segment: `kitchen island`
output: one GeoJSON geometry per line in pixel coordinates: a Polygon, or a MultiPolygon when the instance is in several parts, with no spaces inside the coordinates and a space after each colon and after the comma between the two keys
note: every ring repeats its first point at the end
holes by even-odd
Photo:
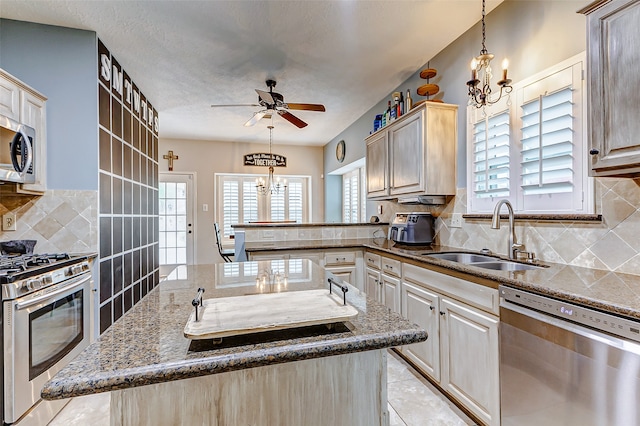
{"type": "Polygon", "coordinates": [[[232,263],[210,265],[180,266],[164,281],[107,330],[102,336],[43,387],[43,399],[58,399],[111,391],[111,425],[208,424],[239,424],[318,425],[335,424],[361,425],[388,424],[386,396],[386,348],[427,340],[427,333],[348,285],[347,302],[357,309],[358,315],[348,322],[328,327],[324,325],[306,328],[225,338],[220,343],[212,340],[191,341],[184,337],[183,330],[193,309],[191,303],[199,287],[205,288],[204,299],[263,293],[328,288],[327,280],[331,274],[310,261],[300,259],[285,261],[232,263]]]}

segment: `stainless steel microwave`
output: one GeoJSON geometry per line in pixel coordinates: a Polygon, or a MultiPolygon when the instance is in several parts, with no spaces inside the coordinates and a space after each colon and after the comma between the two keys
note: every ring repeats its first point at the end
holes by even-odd
{"type": "Polygon", "coordinates": [[[36,137],[35,130],[28,126],[19,123],[7,117],[0,115],[0,181],[6,181],[20,183],[35,183],[36,178],[35,173],[35,164],[36,160],[35,155],[36,137]]]}

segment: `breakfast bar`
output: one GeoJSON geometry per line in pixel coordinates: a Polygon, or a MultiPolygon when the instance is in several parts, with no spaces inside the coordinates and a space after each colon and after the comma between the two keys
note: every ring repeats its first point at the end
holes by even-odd
{"type": "MultiPolygon", "coordinates": [[[[346,303],[355,309],[357,314],[348,321],[210,339],[191,340],[185,337],[185,326],[194,311],[192,301],[202,287],[204,301],[231,297],[325,289],[329,292],[328,280],[334,275],[308,260],[296,259],[177,267],[150,293],[114,324],[81,354],[43,387],[42,398],[52,400],[111,391],[111,425],[206,424],[342,424],[359,425],[388,424],[386,393],[386,348],[427,340],[426,332],[385,307],[371,300],[353,286],[346,284],[346,303]]],[[[342,290],[337,292],[342,301],[342,290]]]]}

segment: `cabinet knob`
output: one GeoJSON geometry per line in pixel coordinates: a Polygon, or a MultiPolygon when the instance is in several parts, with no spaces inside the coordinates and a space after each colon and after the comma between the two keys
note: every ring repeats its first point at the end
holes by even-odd
{"type": "Polygon", "coordinates": [[[592,149],[588,152],[592,155],[596,155],[599,154],[599,150],[594,148],[595,149],[592,149]]]}
{"type": "Polygon", "coordinates": [[[441,316],[444,316],[445,314],[445,312],[441,311],[439,312],[441,316]]]}
{"type": "Polygon", "coordinates": [[[429,306],[430,311],[431,310],[434,310],[436,308],[433,306],[429,306]]]}

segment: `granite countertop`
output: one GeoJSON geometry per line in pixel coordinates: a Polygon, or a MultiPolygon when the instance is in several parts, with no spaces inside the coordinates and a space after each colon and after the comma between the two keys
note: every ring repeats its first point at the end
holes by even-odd
{"type": "Polygon", "coordinates": [[[477,278],[483,279],[480,285],[490,285],[496,288],[500,283],[539,294],[591,307],[602,311],[640,320],[640,276],[562,264],[542,262],[545,267],[521,271],[504,271],[490,270],[445,260],[430,257],[423,254],[452,251],[459,252],[469,251],[464,249],[442,246],[411,246],[395,244],[384,238],[375,239],[338,240],[307,240],[261,243],[246,243],[246,252],[270,250],[319,249],[336,248],[366,248],[402,257],[444,273],[451,272],[466,274],[470,279],[477,278]]]}
{"type": "Polygon", "coordinates": [[[128,312],[103,333],[100,337],[44,386],[41,394],[44,399],[60,399],[267,365],[377,349],[413,343],[426,340],[427,332],[370,299],[350,284],[346,301],[358,309],[358,315],[346,324],[348,328],[336,326],[330,334],[324,326],[321,332],[311,333],[279,332],[277,338],[239,337],[224,338],[218,346],[210,340],[192,341],[183,336],[184,327],[193,309],[191,302],[200,286],[205,289],[204,298],[225,297],[259,293],[327,288],[327,280],[332,274],[308,260],[299,259],[287,261],[231,263],[208,265],[180,266],[128,312]],[[256,279],[259,273],[269,269],[283,271],[287,273],[287,283],[258,285],[256,279]]]}

